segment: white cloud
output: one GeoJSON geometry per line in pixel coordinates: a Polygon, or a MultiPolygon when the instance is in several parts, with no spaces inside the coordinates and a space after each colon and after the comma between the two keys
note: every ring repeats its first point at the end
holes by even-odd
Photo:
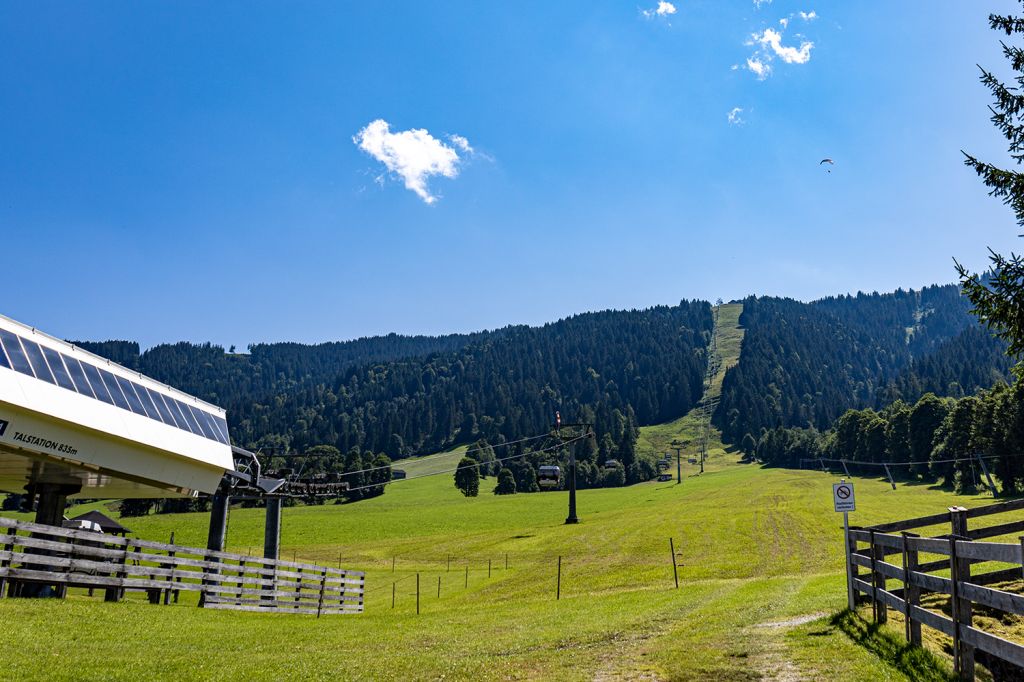
{"type": "MultiPolygon", "coordinates": [[[[406,188],[414,192],[429,205],[438,199],[427,188],[428,177],[439,175],[449,178],[456,178],[461,159],[455,150],[434,137],[425,129],[414,129],[391,133],[389,123],[380,118],[368,124],[351,139],[362,150],[384,164],[388,171],[402,177],[406,188]]],[[[460,136],[450,136],[451,141],[466,151],[472,150],[467,139],[460,136]]]]}
{"type": "Polygon", "coordinates": [[[470,144],[466,137],[456,134],[448,135],[448,138],[453,144],[464,152],[470,154],[474,154],[474,149],[470,144]]]}
{"type": "Polygon", "coordinates": [[[801,11],[797,13],[799,17],[805,21],[811,21],[819,17],[813,9],[810,13],[801,11]]]}
{"type": "MultiPolygon", "coordinates": [[[[802,39],[798,47],[783,44],[783,32],[770,27],[759,33],[755,33],[743,44],[754,48],[754,52],[746,61],[746,68],[757,76],[758,80],[764,80],[772,73],[772,63],[776,58],[787,64],[805,64],[810,61],[814,43],[802,39]]],[[[794,15],[779,21],[783,31],[789,24],[794,15]]]]}
{"type": "Polygon", "coordinates": [[[759,9],[765,5],[771,4],[772,0],[753,0],[753,2],[756,8],[759,9]]]}
{"type": "Polygon", "coordinates": [[[782,45],[782,35],[778,32],[771,28],[767,28],[760,34],[753,34],[753,40],[765,48],[769,48],[780,58],[785,62],[791,64],[803,64],[808,62],[810,58],[810,53],[814,43],[807,41],[802,42],[799,48],[782,45]]]}
{"type": "Polygon", "coordinates": [[[740,115],[744,110],[743,108],[739,107],[735,107],[727,113],[727,118],[729,123],[733,125],[741,125],[745,122],[740,115]]]}
{"type": "Polygon", "coordinates": [[[647,18],[652,18],[656,16],[665,17],[678,13],[675,5],[664,0],[660,0],[655,8],[645,10],[641,10],[642,15],[647,18]]]}
{"type": "Polygon", "coordinates": [[[771,67],[767,63],[760,60],[756,57],[751,57],[746,60],[746,67],[757,76],[759,80],[763,80],[768,77],[771,71],[771,67]]]}

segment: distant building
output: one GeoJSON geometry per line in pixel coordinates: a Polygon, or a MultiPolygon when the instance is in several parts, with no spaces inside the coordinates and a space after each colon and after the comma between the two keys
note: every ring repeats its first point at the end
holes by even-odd
{"type": "Polygon", "coordinates": [[[119,535],[123,537],[133,532],[119,523],[98,511],[93,510],[64,521],[63,526],[67,528],[82,528],[90,524],[96,529],[106,534],[119,535]]]}
{"type": "Polygon", "coordinates": [[[407,473],[403,470],[399,469],[392,469],[391,476],[392,480],[399,480],[407,478],[407,473]]]}

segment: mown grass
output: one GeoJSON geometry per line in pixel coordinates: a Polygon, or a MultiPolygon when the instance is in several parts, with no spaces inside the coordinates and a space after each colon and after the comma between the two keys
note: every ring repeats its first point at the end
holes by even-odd
{"type": "MultiPolygon", "coordinates": [[[[839,628],[822,637],[790,637],[788,628],[757,625],[840,610],[845,603],[839,518],[831,510],[831,478],[827,474],[731,466],[674,485],[651,482],[628,488],[579,492],[580,525],[564,526],[565,493],[495,496],[485,491],[476,499],[463,498],[447,475],[393,484],[383,497],[354,504],[286,508],[282,540],[285,555],[349,566],[368,571],[365,615],[323,618],[213,612],[187,606],[153,607],[136,599],[116,606],[78,597],[62,602],[4,600],[0,607],[7,642],[25,655],[13,658],[8,674],[29,679],[120,679],[152,677],[400,679],[588,679],[644,672],[666,679],[754,679],[787,665],[804,677],[827,679],[905,679],[906,673],[858,646],[839,628]],[[674,590],[667,538],[675,538],[682,588],[674,590]],[[554,600],[557,556],[563,555],[562,600],[554,600]],[[421,580],[421,616],[415,616],[415,573],[421,580]],[[839,646],[844,653],[841,661],[830,661],[826,651],[839,646]],[[397,605],[391,609],[391,586],[397,580],[397,605]]],[[[864,524],[942,510],[954,500],[948,493],[919,486],[892,491],[882,481],[860,480],[856,521],[864,524]]],[[[204,544],[208,514],[152,515],[126,521],[141,538],[165,539],[173,529],[180,543],[204,544]]],[[[262,545],[262,509],[231,510],[229,548],[243,552],[262,545]]],[[[963,504],[981,504],[985,499],[954,498],[963,504]]]]}

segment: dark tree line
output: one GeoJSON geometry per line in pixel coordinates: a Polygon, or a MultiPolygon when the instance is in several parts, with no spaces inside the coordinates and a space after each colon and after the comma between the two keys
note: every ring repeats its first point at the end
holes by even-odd
{"type": "Polygon", "coordinates": [[[883,475],[883,469],[876,467],[855,468],[858,463],[890,463],[892,475],[897,479],[936,481],[965,493],[976,492],[981,476],[981,469],[974,457],[980,455],[991,457],[987,462],[992,474],[996,477],[1002,494],[1011,495],[1024,492],[1024,385],[1019,382],[1010,387],[1004,383],[963,398],[940,398],[928,392],[912,405],[898,400],[881,409],[847,410],[829,430],[821,432],[814,429],[780,427],[765,431],[751,453],[768,465],[796,468],[814,466],[813,460],[820,458],[846,460],[853,471],[883,475]]]}
{"type": "Polygon", "coordinates": [[[914,401],[926,392],[955,396],[967,395],[1007,377],[1011,363],[1005,355],[1005,344],[985,333],[970,314],[969,306],[956,285],[926,287],[922,290],[828,298],[811,303],[775,298],[747,298],[740,322],[747,328],[739,363],[727,372],[714,420],[728,442],[740,443],[747,434],[757,440],[764,431],[780,427],[827,428],[849,408],[877,407],[899,399],[914,401]]]}
{"type": "MultiPolygon", "coordinates": [[[[618,474],[603,474],[603,462],[616,458],[621,463],[623,480],[646,480],[635,452],[638,425],[664,422],[687,412],[700,398],[712,317],[708,303],[683,301],[677,306],[582,314],[540,327],[510,327],[494,332],[448,337],[382,337],[340,344],[271,344],[252,346],[249,354],[234,354],[214,345],[182,343],[159,346],[142,353],[132,342],[79,343],[83,347],[226,408],[233,441],[251,449],[304,453],[317,446],[331,446],[341,453],[381,453],[394,459],[484,439],[498,449],[506,442],[548,431],[556,409],[568,420],[593,423],[597,436],[580,462],[584,485],[599,484],[618,474]]],[[[531,489],[524,471],[517,480],[519,490],[531,489]]]]}

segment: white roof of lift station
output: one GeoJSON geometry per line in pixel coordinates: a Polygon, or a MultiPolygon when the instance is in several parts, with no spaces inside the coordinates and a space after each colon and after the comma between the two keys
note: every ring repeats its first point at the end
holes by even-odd
{"type": "Polygon", "coordinates": [[[82,484],[77,497],[173,497],[215,492],[225,472],[234,468],[224,410],[8,318],[0,314],[0,491],[20,493],[31,483],[82,484]]]}

